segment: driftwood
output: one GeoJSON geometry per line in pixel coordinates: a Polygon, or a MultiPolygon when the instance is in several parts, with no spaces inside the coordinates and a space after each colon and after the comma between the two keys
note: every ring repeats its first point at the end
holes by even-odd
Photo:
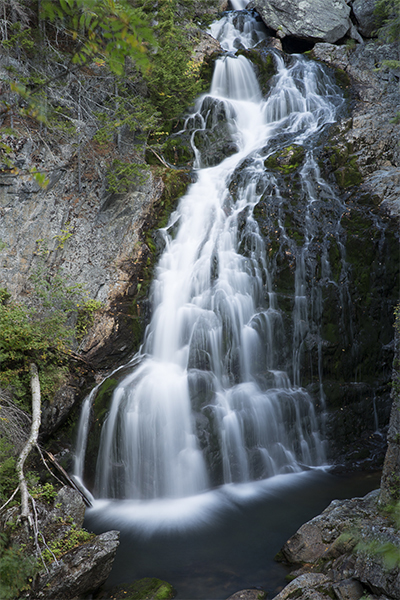
{"type": "Polygon", "coordinates": [[[67,484],[75,490],[80,494],[86,506],[91,507],[92,505],[90,500],[84,493],[75,483],[73,480],[67,473],[64,469],[57,461],[52,453],[45,451],[46,456],[50,462],[58,471],[62,476],[67,484]]]}

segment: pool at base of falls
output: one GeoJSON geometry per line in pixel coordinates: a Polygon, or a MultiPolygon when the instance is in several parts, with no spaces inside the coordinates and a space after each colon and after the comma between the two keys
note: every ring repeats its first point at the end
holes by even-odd
{"type": "Polygon", "coordinates": [[[258,586],[268,592],[268,598],[273,597],[286,584],[285,577],[290,569],[274,561],[274,557],[288,538],[305,522],[323,511],[332,500],[364,495],[379,486],[379,474],[365,473],[337,476],[322,470],[312,470],[302,473],[274,477],[263,481],[246,484],[228,485],[197,496],[175,500],[135,501],[96,501],[93,509],[87,511],[85,527],[98,533],[111,529],[121,529],[121,541],[110,578],[107,583],[108,588],[146,577],[156,577],[171,583],[176,590],[178,600],[224,600],[237,591],[258,586]]]}

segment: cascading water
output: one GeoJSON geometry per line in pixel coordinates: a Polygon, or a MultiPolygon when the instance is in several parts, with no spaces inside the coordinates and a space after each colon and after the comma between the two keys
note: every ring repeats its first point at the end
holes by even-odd
{"type": "MultiPolygon", "coordinates": [[[[301,252],[297,252],[292,333],[287,335],[273,284],[273,269],[266,259],[268,253],[252,213],[261,196],[268,194],[276,201],[280,194],[277,178],[263,166],[281,137],[305,148],[305,161],[301,173],[301,184],[311,209],[317,189],[333,199],[333,193],[320,176],[313,154],[314,136],[335,119],[342,101],[335,86],[317,63],[294,56],[288,67],[277,53],[273,55],[277,70],[267,99],[263,97],[251,62],[243,56],[231,56],[233,48],[252,46],[265,36],[255,20],[248,13],[229,14],[211,28],[229,54],[217,60],[210,92],[197,101],[195,112],[188,117],[186,127],[192,131],[192,143],[196,158],[197,179],[181,202],[164,234],[166,247],[158,265],[153,288],[154,312],[135,369],[118,384],[102,429],[94,489],[94,497],[129,499],[181,498],[195,495],[222,484],[247,482],[324,464],[325,458],[321,416],[316,414],[312,399],[300,385],[300,361],[310,312],[304,263],[314,235],[311,218],[301,252]],[[222,115],[226,120],[226,133],[234,153],[211,167],[197,144],[222,115]]],[[[90,400],[83,415],[75,474],[82,479],[90,400]]],[[[311,293],[313,313],[320,311],[317,290],[311,293]]],[[[278,215],[277,223],[283,238],[288,235],[278,215]]]]}

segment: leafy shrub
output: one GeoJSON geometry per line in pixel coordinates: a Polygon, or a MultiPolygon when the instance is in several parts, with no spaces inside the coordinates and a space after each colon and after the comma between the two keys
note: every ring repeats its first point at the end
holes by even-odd
{"type": "MultiPolygon", "coordinates": [[[[7,501],[7,500],[18,485],[18,480],[15,469],[16,461],[14,455],[12,443],[8,440],[0,436],[0,505],[7,501]]],[[[1,410],[0,412],[0,419],[2,419],[1,410]]]]}
{"type": "Polygon", "coordinates": [[[177,117],[192,103],[195,97],[202,92],[202,82],[199,76],[199,70],[195,68],[191,59],[191,44],[182,26],[177,25],[177,0],[159,0],[158,5],[158,11],[157,15],[158,23],[155,29],[157,41],[157,49],[150,67],[144,74],[149,88],[151,100],[164,119],[168,121],[177,117]]]}
{"type": "Polygon", "coordinates": [[[25,554],[20,550],[12,546],[8,546],[7,536],[0,534],[0,598],[3,600],[11,600],[17,597],[21,591],[29,589],[31,580],[37,571],[36,560],[32,557],[25,554]]]}
{"type": "Polygon", "coordinates": [[[52,21],[62,23],[63,29],[70,34],[73,40],[79,40],[71,62],[80,65],[84,65],[96,59],[103,59],[113,73],[120,75],[124,72],[125,58],[130,57],[139,65],[145,68],[148,62],[146,53],[147,45],[153,41],[152,32],[140,8],[134,8],[125,0],[43,0],[42,5],[42,15],[52,21]]]}
{"type": "Polygon", "coordinates": [[[101,307],[101,303],[88,297],[86,290],[79,284],[70,285],[62,272],[51,275],[42,261],[32,279],[34,289],[30,298],[32,306],[28,307],[21,303],[11,301],[6,290],[0,290],[0,329],[2,333],[0,340],[0,386],[13,390],[14,397],[24,409],[30,410],[30,385],[29,364],[34,361],[38,367],[43,399],[51,399],[54,392],[64,381],[68,372],[68,355],[75,340],[81,340],[93,323],[95,312],[101,307]]]}

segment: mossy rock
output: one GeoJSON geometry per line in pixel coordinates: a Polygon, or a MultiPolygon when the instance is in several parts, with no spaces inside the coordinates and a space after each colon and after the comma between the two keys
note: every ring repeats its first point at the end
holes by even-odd
{"type": "Polygon", "coordinates": [[[202,63],[200,70],[199,76],[203,83],[204,91],[206,91],[209,89],[212,79],[214,71],[215,66],[215,62],[219,56],[224,55],[220,52],[214,52],[209,56],[205,57],[202,63]]]}
{"type": "Polygon", "coordinates": [[[304,160],[305,152],[303,147],[295,144],[293,144],[274,153],[265,160],[264,164],[267,169],[278,171],[284,174],[289,174],[296,170],[303,161],[304,160]]]}
{"type": "Polygon", "coordinates": [[[337,68],[335,70],[335,77],[336,83],[344,92],[346,98],[349,94],[349,90],[351,87],[351,81],[349,76],[343,69],[337,68]]]}
{"type": "Polygon", "coordinates": [[[120,586],[112,591],[111,598],[118,600],[167,600],[175,597],[176,593],[171,584],[156,578],[144,578],[134,582],[133,584],[126,586],[120,586]]]}
{"type": "Polygon", "coordinates": [[[353,149],[351,144],[337,144],[339,145],[325,147],[325,151],[329,157],[329,162],[334,170],[334,174],[337,184],[343,189],[357,185],[359,185],[362,181],[362,176],[358,168],[356,155],[353,154],[353,149]]]}
{"type": "Polygon", "coordinates": [[[334,172],[337,184],[342,188],[346,188],[355,186],[361,184],[362,180],[362,176],[358,168],[355,157],[352,157],[349,162],[347,166],[341,167],[334,172]]]}

